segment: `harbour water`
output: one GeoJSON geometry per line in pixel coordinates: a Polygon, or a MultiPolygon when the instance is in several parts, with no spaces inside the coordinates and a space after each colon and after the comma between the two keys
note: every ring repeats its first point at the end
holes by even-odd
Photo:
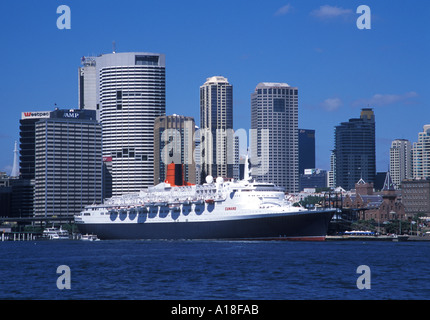
{"type": "Polygon", "coordinates": [[[324,300],[387,300],[392,299],[421,300],[430,298],[430,242],[340,241],[312,242],[254,241],[103,241],[90,242],[74,240],[46,241],[12,241],[0,243],[0,299],[75,300],[87,299],[144,300],[324,300]],[[57,273],[58,266],[67,266],[69,270],[70,289],[59,289],[56,282],[65,274],[57,273]],[[359,289],[356,282],[363,273],[357,271],[358,266],[367,266],[369,271],[367,280],[369,288],[359,289]]]}

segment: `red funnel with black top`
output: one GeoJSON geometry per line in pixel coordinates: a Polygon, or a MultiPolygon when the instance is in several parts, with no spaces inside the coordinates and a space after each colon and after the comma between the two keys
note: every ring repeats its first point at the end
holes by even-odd
{"type": "Polygon", "coordinates": [[[184,180],[183,168],[183,164],[178,164],[172,163],[167,165],[167,171],[165,183],[167,183],[171,185],[172,186],[189,186],[194,185],[184,180]]]}

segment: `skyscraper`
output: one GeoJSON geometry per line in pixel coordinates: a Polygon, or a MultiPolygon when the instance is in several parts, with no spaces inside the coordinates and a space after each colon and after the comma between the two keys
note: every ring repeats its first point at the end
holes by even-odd
{"type": "Polygon", "coordinates": [[[95,68],[96,81],[95,90],[96,97],[95,109],[100,111],[100,119],[103,131],[103,157],[110,160],[105,172],[112,180],[111,190],[105,190],[105,194],[118,195],[129,192],[134,192],[153,185],[154,181],[154,119],[165,114],[165,55],[156,53],[131,52],[129,53],[120,53],[104,54],[90,59],[88,65],[84,64],[83,78],[80,78],[83,90],[80,107],[94,109],[93,89],[94,80],[93,73],[95,68]]]}
{"type": "Polygon", "coordinates": [[[226,78],[219,76],[209,77],[200,88],[200,120],[201,150],[202,171],[207,175],[211,175],[216,177],[233,178],[234,156],[233,117],[233,88],[226,78]]]}
{"type": "Polygon", "coordinates": [[[82,66],[79,67],[78,96],[78,101],[79,109],[96,110],[97,114],[97,119],[100,119],[100,110],[99,105],[97,102],[97,82],[96,61],[96,57],[82,57],[81,62],[82,66]]]}
{"type": "Polygon", "coordinates": [[[36,139],[35,127],[37,122],[50,117],[50,111],[31,111],[27,112],[22,112],[20,122],[20,170],[20,175],[19,179],[13,181],[12,186],[12,216],[33,216],[34,212],[34,208],[33,204],[34,198],[35,176],[36,150],[35,151],[36,139]]]}
{"type": "Polygon", "coordinates": [[[418,133],[418,141],[413,144],[413,178],[417,179],[418,178],[425,178],[430,177],[430,125],[423,125],[423,131],[418,133]]]}
{"type": "Polygon", "coordinates": [[[185,181],[194,184],[196,183],[196,164],[194,160],[195,144],[194,140],[195,124],[194,118],[173,114],[175,115],[162,116],[155,119],[154,132],[154,184],[162,183],[166,179],[167,165],[171,163],[179,164],[183,164],[183,173],[185,181]]]}
{"type": "Polygon", "coordinates": [[[20,123],[20,173],[22,179],[34,179],[35,175],[35,125],[39,120],[51,117],[49,111],[34,111],[32,112],[22,112],[20,123]]]}
{"type": "Polygon", "coordinates": [[[298,141],[298,87],[292,87],[285,83],[259,83],[251,95],[251,127],[252,131],[251,152],[252,176],[259,181],[270,182],[285,188],[286,192],[294,192],[298,191],[299,185],[299,177],[298,164],[299,160],[298,141]]]}
{"type": "Polygon", "coordinates": [[[343,122],[339,125],[335,127],[335,149],[333,150],[336,162],[335,167],[336,186],[340,186],[347,190],[353,189],[356,183],[361,179],[369,183],[373,183],[376,175],[375,135],[375,117],[372,108],[363,108],[359,118],[352,118],[347,122],[343,122]]]}
{"type": "Polygon", "coordinates": [[[328,181],[327,186],[331,188],[335,188],[336,186],[336,181],[335,174],[336,170],[335,155],[333,150],[331,151],[330,160],[330,170],[328,173],[328,181]]]}
{"type": "Polygon", "coordinates": [[[397,139],[392,142],[390,150],[390,175],[396,189],[400,187],[401,183],[404,179],[408,179],[412,178],[413,171],[412,168],[412,147],[410,141],[403,139],[397,139]]]}
{"type": "Polygon", "coordinates": [[[299,129],[298,132],[299,154],[299,175],[304,174],[305,169],[315,169],[315,130],[305,129],[299,129]]]}
{"type": "Polygon", "coordinates": [[[36,137],[35,142],[35,151],[36,155],[35,170],[34,213],[39,216],[66,215],[73,215],[81,211],[85,205],[89,205],[93,203],[100,203],[102,199],[102,150],[101,125],[96,119],[96,111],[90,110],[57,110],[50,113],[50,118],[43,118],[35,124],[36,137]]]}

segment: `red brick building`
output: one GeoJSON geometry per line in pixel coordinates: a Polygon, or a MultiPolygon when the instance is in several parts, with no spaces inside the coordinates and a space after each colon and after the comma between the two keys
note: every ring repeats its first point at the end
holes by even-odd
{"type": "Polygon", "coordinates": [[[378,193],[374,193],[373,188],[373,183],[366,183],[362,178],[355,184],[356,190],[355,194],[345,196],[343,203],[343,208],[349,208],[358,209],[358,218],[361,220],[369,220],[373,219],[381,223],[385,221],[400,219],[405,220],[406,218],[404,206],[400,200],[399,195],[394,188],[394,184],[388,171],[382,191],[378,193]]]}

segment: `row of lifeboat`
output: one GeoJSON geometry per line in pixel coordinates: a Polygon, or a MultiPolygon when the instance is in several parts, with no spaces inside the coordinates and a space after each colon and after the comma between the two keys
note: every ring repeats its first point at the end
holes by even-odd
{"type": "Polygon", "coordinates": [[[144,213],[149,212],[151,207],[160,206],[168,206],[170,210],[179,211],[182,205],[192,205],[190,204],[200,205],[205,203],[212,204],[214,203],[214,200],[210,199],[205,200],[201,199],[196,199],[192,200],[188,200],[179,202],[170,202],[162,201],[150,202],[143,204],[134,206],[120,207],[121,206],[111,208],[107,211],[111,214],[126,214],[127,212],[132,213],[144,213]]]}

